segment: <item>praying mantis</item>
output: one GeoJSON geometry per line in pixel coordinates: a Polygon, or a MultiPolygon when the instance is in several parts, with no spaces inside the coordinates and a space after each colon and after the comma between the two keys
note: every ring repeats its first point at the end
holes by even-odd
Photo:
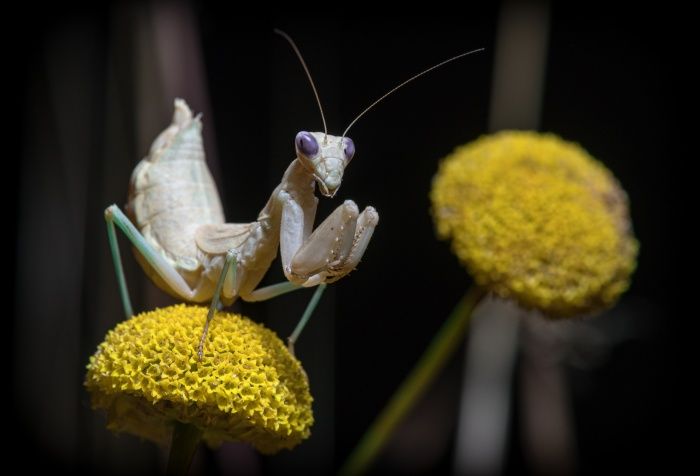
{"type": "Polygon", "coordinates": [[[120,229],[132,244],[136,258],[146,274],[158,287],[177,298],[189,302],[210,304],[197,352],[202,360],[209,325],[221,304],[230,305],[238,298],[248,301],[263,301],[301,288],[318,287],[289,341],[290,351],[328,283],[332,283],[344,277],[358,265],[379,222],[378,212],[370,205],[361,212],[353,200],[345,200],[317,228],[313,229],[318,199],[314,193],[317,186],[322,196],[333,198],[341,184],[344,171],[355,154],[355,144],[346,134],[355,122],[379,102],[402,86],[433,69],[479,50],[470,51],[444,61],[400,84],[373,103],[355,118],[340,137],[328,134],[319,96],[308,69],[296,45],[286,33],[274,30],[288,41],[301,62],[313,89],[323,120],[324,132],[299,132],[294,141],[296,155],[255,221],[244,223],[226,223],[220,199],[210,172],[206,164],[201,132],[202,124],[200,116],[195,116],[183,99],[176,99],[172,123],[155,139],[148,154],[133,170],[125,213],[116,205],[110,205],[105,211],[108,239],[125,314],[129,319],[133,314],[115,230],[120,229]],[[286,282],[263,287],[258,286],[277,255],[278,247],[286,282]]]}

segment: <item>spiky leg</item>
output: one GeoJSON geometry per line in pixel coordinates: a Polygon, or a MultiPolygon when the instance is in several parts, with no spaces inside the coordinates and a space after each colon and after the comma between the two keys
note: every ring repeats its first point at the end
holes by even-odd
{"type": "Polygon", "coordinates": [[[313,286],[322,282],[331,283],[343,277],[353,270],[359,263],[367,247],[378,221],[378,215],[372,207],[368,207],[358,216],[357,207],[354,202],[348,200],[334,211],[308,238],[296,252],[284,270],[290,280],[303,280],[302,286],[313,286]]]}

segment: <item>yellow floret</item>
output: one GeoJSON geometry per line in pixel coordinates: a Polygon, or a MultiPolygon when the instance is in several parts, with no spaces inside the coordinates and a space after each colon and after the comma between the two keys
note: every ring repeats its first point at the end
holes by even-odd
{"type": "Polygon", "coordinates": [[[109,428],[115,431],[125,431],[161,443],[168,443],[174,421],[192,424],[203,432],[203,439],[213,446],[227,440],[248,442],[264,453],[273,453],[283,448],[292,448],[309,436],[313,419],[308,382],[304,370],[275,333],[239,315],[218,312],[210,327],[208,340],[202,360],[198,361],[197,348],[207,311],[204,307],[179,305],[140,314],[120,324],[108,334],[89,363],[85,384],[91,394],[93,407],[107,410],[109,428]]]}
{"type": "Polygon", "coordinates": [[[564,141],[555,135],[521,131],[503,131],[460,147],[442,162],[431,191],[432,211],[439,237],[452,239],[452,248],[479,284],[504,297],[514,298],[526,307],[538,309],[552,317],[577,315],[610,306],[628,286],[630,276],[634,269],[638,245],[632,233],[626,195],[611,173],[577,144],[564,141]]]}

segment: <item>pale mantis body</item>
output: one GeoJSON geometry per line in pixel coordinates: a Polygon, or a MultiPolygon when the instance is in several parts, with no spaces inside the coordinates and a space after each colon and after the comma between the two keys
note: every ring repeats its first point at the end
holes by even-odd
{"type": "Polygon", "coordinates": [[[114,204],[106,209],[105,216],[126,315],[130,318],[132,311],[116,242],[115,223],[134,244],[137,259],[147,274],[161,289],[188,302],[212,302],[209,321],[220,300],[228,306],[239,297],[248,301],[264,300],[299,288],[334,282],[350,272],[359,262],[378,222],[378,213],[369,206],[361,214],[353,201],[345,201],[312,233],[317,201],[314,191],[317,182],[323,194],[332,198],[340,185],[345,167],[353,156],[354,146],[350,139],[317,133],[299,132],[296,142],[297,157],[293,160],[256,221],[248,223],[225,223],[219,197],[205,161],[199,117],[194,117],[184,101],[176,100],[172,124],[155,139],[148,156],[133,171],[127,209],[134,223],[114,204]],[[256,289],[276,256],[278,246],[287,283],[256,289]]]}

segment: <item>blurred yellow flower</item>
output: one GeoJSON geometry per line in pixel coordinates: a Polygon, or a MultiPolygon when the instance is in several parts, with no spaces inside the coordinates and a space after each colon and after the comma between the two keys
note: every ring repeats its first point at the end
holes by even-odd
{"type": "Polygon", "coordinates": [[[197,346],[207,311],[205,307],[178,305],[140,314],[120,324],[108,334],[89,363],[85,384],[91,394],[93,407],[107,411],[109,428],[114,431],[125,431],[164,444],[168,443],[175,421],[191,424],[203,431],[202,439],[213,446],[227,440],[248,442],[263,453],[273,453],[283,448],[292,448],[309,436],[313,419],[308,382],[300,363],[292,356],[276,334],[240,315],[219,312],[210,327],[209,338],[202,360],[198,361],[197,346]]]}
{"type": "Polygon", "coordinates": [[[516,299],[522,306],[538,309],[548,316],[561,317],[582,314],[612,305],[629,284],[629,278],[635,267],[638,244],[632,233],[626,194],[611,173],[577,144],[565,141],[554,135],[523,131],[506,131],[483,137],[458,149],[441,163],[431,190],[432,212],[440,239],[452,238],[452,248],[479,284],[504,297],[516,299]]]}

